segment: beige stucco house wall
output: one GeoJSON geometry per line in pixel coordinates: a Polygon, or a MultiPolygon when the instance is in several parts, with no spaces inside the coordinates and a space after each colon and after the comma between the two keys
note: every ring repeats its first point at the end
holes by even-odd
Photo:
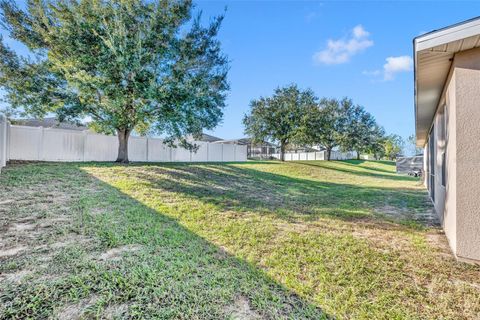
{"type": "Polygon", "coordinates": [[[461,260],[480,262],[480,19],[474,19],[467,22],[443,29],[418,37],[414,40],[415,62],[415,114],[417,145],[424,147],[425,159],[425,182],[436,211],[441,221],[451,248],[456,257],[461,260]]]}

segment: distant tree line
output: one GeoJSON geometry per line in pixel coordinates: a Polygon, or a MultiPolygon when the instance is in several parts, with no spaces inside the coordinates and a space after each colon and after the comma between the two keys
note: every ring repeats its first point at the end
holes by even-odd
{"type": "Polygon", "coordinates": [[[376,159],[387,158],[393,160],[403,150],[404,142],[400,136],[393,134],[387,135],[384,130],[376,121],[374,117],[361,106],[353,103],[351,99],[318,98],[311,89],[303,90],[294,84],[289,86],[276,89],[271,97],[262,97],[251,101],[249,113],[243,119],[246,134],[252,137],[254,143],[261,143],[265,141],[272,141],[278,143],[280,147],[280,158],[283,162],[286,149],[289,145],[320,146],[326,148],[327,160],[331,160],[331,151],[337,148],[342,151],[355,151],[359,160],[361,154],[373,154],[376,159]]]}

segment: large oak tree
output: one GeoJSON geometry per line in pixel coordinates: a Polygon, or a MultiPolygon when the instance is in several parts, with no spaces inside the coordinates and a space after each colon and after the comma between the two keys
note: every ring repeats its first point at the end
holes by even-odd
{"type": "Polygon", "coordinates": [[[355,151],[358,159],[360,159],[361,153],[367,153],[373,150],[379,139],[383,138],[384,133],[382,128],[377,123],[374,117],[364,109],[366,108],[359,105],[355,105],[351,99],[342,99],[342,113],[344,117],[343,123],[344,127],[341,131],[340,148],[344,151],[355,151]]]}
{"type": "Polygon", "coordinates": [[[302,121],[301,138],[304,143],[308,145],[319,145],[324,147],[326,151],[327,160],[330,160],[332,150],[340,145],[344,136],[347,117],[345,112],[347,104],[350,102],[347,98],[340,101],[336,99],[322,98],[319,103],[309,108],[309,112],[306,113],[302,121]]]}
{"type": "Polygon", "coordinates": [[[202,26],[199,15],[192,18],[192,4],[190,0],[169,1],[165,0],[148,1],[144,0],[28,0],[25,11],[18,7],[14,1],[2,0],[0,4],[1,26],[8,31],[10,37],[23,43],[30,51],[29,56],[19,56],[2,41],[0,47],[0,84],[11,107],[38,117],[55,112],[61,120],[77,120],[89,115],[94,129],[106,133],[116,133],[119,140],[118,162],[128,162],[128,139],[133,130],[139,133],[153,132],[164,135],[170,144],[178,143],[187,148],[195,148],[185,137],[201,135],[202,129],[210,129],[216,126],[221,119],[228,85],[227,81],[228,61],[221,50],[217,35],[223,16],[214,18],[208,26],[202,26]]]}
{"type": "Polygon", "coordinates": [[[250,112],[244,117],[243,122],[245,126],[245,132],[252,137],[255,143],[261,143],[265,141],[271,141],[279,143],[280,147],[280,160],[284,162],[284,156],[287,145],[296,142],[301,130],[302,124],[302,120],[309,109],[317,103],[317,99],[312,90],[301,90],[295,85],[291,85],[286,87],[277,88],[271,97],[261,97],[250,102],[250,112]]]}

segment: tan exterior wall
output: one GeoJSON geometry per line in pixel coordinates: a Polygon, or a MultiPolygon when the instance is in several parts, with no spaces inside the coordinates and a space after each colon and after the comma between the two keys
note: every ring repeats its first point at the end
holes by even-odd
{"type": "MultiPolygon", "coordinates": [[[[441,98],[433,121],[435,148],[435,199],[434,204],[443,226],[452,250],[459,259],[475,261],[480,261],[480,49],[474,49],[458,53],[455,57],[441,98]],[[442,164],[444,151],[445,157],[446,186],[442,186],[442,164]]],[[[427,159],[426,164],[426,180],[428,183],[429,164],[427,159]]],[[[430,157],[427,141],[426,153],[430,157]]]]}
{"type": "Polygon", "coordinates": [[[456,190],[457,194],[456,205],[457,227],[457,242],[456,253],[459,258],[475,260],[480,260],[480,48],[459,53],[455,58],[454,63],[455,67],[456,109],[456,174],[456,190]]]}
{"type": "Polygon", "coordinates": [[[446,138],[446,179],[447,181],[445,189],[445,202],[443,216],[443,226],[450,245],[454,253],[456,254],[457,241],[456,204],[456,120],[456,97],[454,69],[453,68],[449,78],[448,86],[446,87],[444,100],[446,119],[446,138]]]}

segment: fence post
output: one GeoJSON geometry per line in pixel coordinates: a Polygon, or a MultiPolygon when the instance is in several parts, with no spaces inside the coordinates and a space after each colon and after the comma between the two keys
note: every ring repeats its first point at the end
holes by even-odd
{"type": "Polygon", "coordinates": [[[36,160],[41,161],[43,160],[44,139],[44,129],[43,127],[39,127],[40,132],[39,137],[39,141],[38,145],[39,147],[37,157],[38,159],[36,160]]]}
{"type": "Polygon", "coordinates": [[[83,132],[82,130],[83,142],[83,146],[82,161],[85,162],[86,147],[87,143],[87,132],[85,129],[83,132]]]}
{"type": "Polygon", "coordinates": [[[10,153],[11,145],[10,147],[11,137],[11,125],[9,121],[7,121],[6,124],[6,162],[10,160],[10,153]]]}
{"type": "Polygon", "coordinates": [[[146,160],[144,161],[149,162],[149,139],[147,135],[146,140],[146,160]]]}
{"type": "Polygon", "coordinates": [[[0,169],[6,165],[7,151],[6,153],[7,145],[7,122],[5,116],[4,116],[0,114],[0,169]]]}

